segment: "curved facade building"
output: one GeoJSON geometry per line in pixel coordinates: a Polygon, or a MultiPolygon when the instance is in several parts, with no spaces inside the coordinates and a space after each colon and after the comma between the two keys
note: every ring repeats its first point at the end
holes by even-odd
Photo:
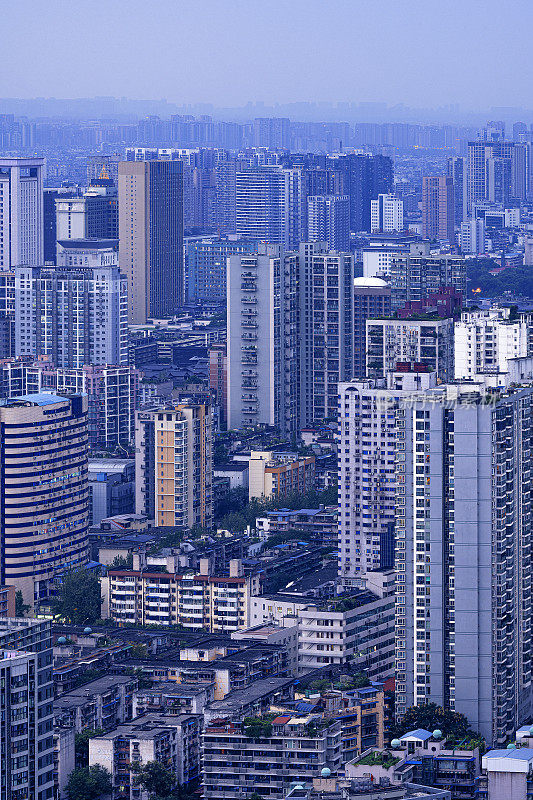
{"type": "Polygon", "coordinates": [[[68,397],[42,393],[12,398],[0,406],[0,522],[3,534],[1,544],[1,583],[11,584],[22,591],[24,602],[34,607],[49,598],[53,578],[60,572],[86,563],[88,556],[88,466],[87,398],[81,395],[68,397]]]}

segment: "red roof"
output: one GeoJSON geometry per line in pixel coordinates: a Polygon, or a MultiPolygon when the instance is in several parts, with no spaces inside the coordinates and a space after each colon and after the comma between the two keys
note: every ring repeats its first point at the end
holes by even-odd
{"type": "Polygon", "coordinates": [[[278,716],[272,720],[272,724],[285,724],[291,719],[291,715],[281,715],[279,716],[278,716]]]}

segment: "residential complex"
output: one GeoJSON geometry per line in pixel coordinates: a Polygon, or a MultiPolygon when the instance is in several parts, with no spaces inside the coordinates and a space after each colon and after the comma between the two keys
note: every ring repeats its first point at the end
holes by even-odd
{"type": "Polygon", "coordinates": [[[44,158],[26,157],[0,157],[0,269],[5,270],[22,265],[41,265],[44,261],[43,185],[45,168],[44,158]]]}

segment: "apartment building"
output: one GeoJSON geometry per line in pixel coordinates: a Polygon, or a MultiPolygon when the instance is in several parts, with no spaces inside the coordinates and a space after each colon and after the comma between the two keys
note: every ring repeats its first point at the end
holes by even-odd
{"type": "Polygon", "coordinates": [[[228,258],[227,338],[228,428],[235,429],[262,424],[277,426],[285,434],[298,430],[298,373],[297,300],[298,260],[296,254],[283,254],[278,246],[262,246],[258,255],[235,255],[228,258]]]}
{"type": "Polygon", "coordinates": [[[299,457],[295,454],[285,453],[275,453],[271,451],[251,451],[249,463],[249,499],[274,498],[282,498],[292,493],[304,493],[315,488],[315,456],[299,457]]]}
{"type": "Polygon", "coordinates": [[[5,714],[0,723],[2,749],[0,759],[0,783],[2,795],[7,800],[48,800],[53,797],[54,785],[53,741],[52,732],[52,700],[53,696],[51,634],[50,621],[14,619],[0,619],[0,701],[3,706],[10,709],[10,715],[5,714]]]}
{"type": "Polygon", "coordinates": [[[83,396],[66,397],[52,394],[31,394],[5,400],[0,406],[0,435],[3,445],[0,455],[0,470],[4,487],[0,504],[0,516],[4,542],[1,557],[1,582],[11,584],[22,591],[24,602],[36,609],[49,599],[54,590],[53,581],[61,572],[85,564],[88,557],[88,490],[87,469],[88,447],[87,420],[87,399],[83,396]]]}
{"type": "Polygon", "coordinates": [[[395,470],[397,434],[395,411],[399,398],[420,388],[436,386],[436,373],[388,373],[387,382],[374,380],[356,381],[339,384],[339,456],[338,460],[339,498],[338,556],[339,562],[339,574],[345,586],[358,585],[357,577],[371,570],[392,567],[394,558],[394,531],[396,483],[395,470]]]}
{"type": "Polygon", "coordinates": [[[301,243],[298,256],[299,280],[299,310],[298,321],[300,376],[300,425],[309,425],[337,415],[337,383],[353,377],[354,363],[354,256],[348,252],[329,252],[326,242],[301,243]]]}
{"type": "Polygon", "coordinates": [[[312,714],[305,716],[289,712],[260,717],[248,723],[226,719],[214,720],[205,727],[203,737],[204,794],[207,800],[237,800],[243,796],[256,792],[273,800],[282,800],[293,783],[303,783],[321,775],[321,769],[337,770],[341,763],[341,739],[339,722],[332,720],[326,723],[320,715],[312,714]]]}
{"type": "Polygon", "coordinates": [[[120,675],[107,675],[61,695],[54,702],[54,721],[55,725],[75,728],[75,733],[80,733],[85,730],[95,730],[99,729],[108,730],[131,719],[133,715],[133,698],[134,692],[137,688],[137,678],[120,675]]]}
{"type": "Polygon", "coordinates": [[[213,477],[212,454],[212,417],[209,403],[179,403],[170,407],[139,411],[136,415],[136,490],[135,509],[137,514],[144,514],[158,526],[186,529],[196,524],[210,529],[212,523],[213,507],[212,484],[213,477]]]}
{"type": "Polygon", "coordinates": [[[15,271],[15,356],[32,358],[48,355],[56,367],[82,367],[89,364],[127,365],[128,361],[127,342],[127,282],[120,272],[118,260],[118,246],[116,240],[65,240],[58,243],[58,266],[16,266],[15,271]]]}
{"type": "Polygon", "coordinates": [[[200,739],[202,718],[197,715],[183,715],[145,714],[128,723],[122,725],[103,735],[89,740],[89,766],[99,765],[110,771],[112,783],[111,800],[148,800],[149,794],[140,787],[136,767],[152,762],[157,762],[171,770],[175,783],[193,788],[197,785],[200,777],[200,739]]]}
{"type": "Polygon", "coordinates": [[[455,341],[455,379],[460,380],[468,379],[475,381],[485,374],[507,373],[509,368],[509,360],[533,355],[533,315],[527,313],[513,314],[510,307],[493,306],[489,309],[474,309],[462,312],[460,320],[456,322],[454,331],[455,341]]]}
{"type": "Polygon", "coordinates": [[[495,745],[508,741],[518,722],[532,717],[530,548],[532,503],[530,450],[533,443],[533,389],[519,388],[487,392],[482,385],[468,383],[447,385],[399,399],[396,420],[398,439],[396,462],[397,491],[395,528],[396,610],[396,710],[399,717],[409,706],[432,702],[465,715],[474,729],[495,745]]]}
{"type": "Polygon", "coordinates": [[[250,625],[250,596],[259,590],[258,579],[244,576],[241,563],[238,559],[230,561],[229,575],[211,575],[207,560],[202,560],[200,573],[184,573],[180,570],[177,557],[171,556],[161,559],[153,558],[147,563],[134,553],[134,568],[130,570],[109,570],[106,577],[101,580],[104,599],[102,614],[121,623],[172,625],[182,625],[187,628],[208,630],[213,633],[231,632],[250,625]]]}
{"type": "Polygon", "coordinates": [[[453,319],[442,319],[415,315],[404,319],[368,319],[366,323],[367,352],[366,359],[367,378],[384,378],[388,373],[403,370],[410,371],[417,370],[437,373],[438,378],[443,381],[453,380],[454,371],[454,326],[453,319]]]}

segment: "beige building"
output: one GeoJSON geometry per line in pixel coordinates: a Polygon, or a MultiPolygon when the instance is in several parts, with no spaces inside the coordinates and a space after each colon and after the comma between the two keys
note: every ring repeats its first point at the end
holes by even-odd
{"type": "Polygon", "coordinates": [[[249,499],[262,498],[283,497],[293,492],[303,493],[315,488],[315,456],[300,458],[293,454],[282,454],[269,451],[251,451],[249,462],[249,499]]]}
{"type": "Polygon", "coordinates": [[[184,300],[183,243],[183,161],[126,161],[119,164],[118,186],[119,194],[119,256],[121,269],[128,277],[129,321],[134,324],[144,324],[149,317],[168,317],[173,315],[184,300]]]}
{"type": "Polygon", "coordinates": [[[236,559],[230,561],[229,575],[213,575],[208,559],[201,559],[199,574],[180,572],[178,556],[156,557],[147,558],[140,554],[133,554],[133,569],[111,569],[101,581],[103,598],[102,616],[122,623],[170,625],[179,625],[196,630],[204,628],[213,633],[227,633],[248,627],[250,623],[250,597],[259,591],[259,578],[244,576],[241,561],[236,559]]]}
{"type": "Polygon", "coordinates": [[[155,410],[139,411],[136,416],[136,513],[146,515],[156,526],[190,528],[196,524],[211,528],[213,511],[212,488],[212,427],[211,408],[206,403],[193,404],[179,404],[173,407],[155,410]]]}
{"type": "Polygon", "coordinates": [[[3,542],[1,565],[4,582],[22,591],[24,602],[34,608],[49,599],[54,579],[58,573],[85,564],[88,558],[88,440],[86,396],[65,396],[44,393],[24,395],[4,401],[0,408],[0,431],[2,442],[0,465],[2,484],[0,507],[3,542]]]}

